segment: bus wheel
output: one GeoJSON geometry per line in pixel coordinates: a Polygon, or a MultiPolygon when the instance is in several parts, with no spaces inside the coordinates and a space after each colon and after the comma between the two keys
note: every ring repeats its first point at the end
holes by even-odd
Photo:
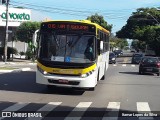
{"type": "Polygon", "coordinates": [[[106,68],[104,70],[104,74],[101,79],[101,80],[105,80],[106,68]]]}

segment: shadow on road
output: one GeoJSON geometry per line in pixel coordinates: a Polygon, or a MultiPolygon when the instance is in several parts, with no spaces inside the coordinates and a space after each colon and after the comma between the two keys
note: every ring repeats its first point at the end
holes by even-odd
{"type": "MultiPolygon", "coordinates": [[[[119,73],[124,74],[128,74],[137,75],[141,75],[137,72],[119,72],[119,73]]],[[[142,75],[153,76],[155,75],[151,73],[145,73],[142,75]]]]}
{"type": "Polygon", "coordinates": [[[120,72],[118,73],[125,74],[130,74],[135,75],[139,75],[138,72],[120,72]]]}
{"type": "Polygon", "coordinates": [[[49,91],[45,85],[41,85],[36,83],[36,75],[34,71],[27,71],[23,72],[18,72],[8,73],[0,74],[0,90],[13,91],[24,92],[35,93],[48,94],[52,94],[69,95],[82,95],[84,92],[84,90],[74,90],[70,88],[55,88],[51,91],[49,91]]]}
{"type": "Polygon", "coordinates": [[[139,66],[139,64],[134,64],[130,62],[120,62],[117,64],[127,64],[139,66]]]}

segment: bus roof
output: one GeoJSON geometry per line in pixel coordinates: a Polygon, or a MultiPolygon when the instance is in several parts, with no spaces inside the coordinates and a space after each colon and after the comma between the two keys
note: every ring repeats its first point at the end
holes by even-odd
{"type": "Polygon", "coordinates": [[[75,22],[80,23],[84,23],[88,24],[93,25],[97,28],[103,31],[108,33],[109,35],[110,33],[110,32],[101,26],[96,23],[94,23],[89,20],[47,20],[49,21],[45,21],[41,23],[55,22],[72,22],[70,23],[75,22]]]}

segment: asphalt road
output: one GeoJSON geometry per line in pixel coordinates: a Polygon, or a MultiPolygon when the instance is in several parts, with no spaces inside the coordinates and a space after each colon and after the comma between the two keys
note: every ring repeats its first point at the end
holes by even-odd
{"type": "MultiPolygon", "coordinates": [[[[44,119],[50,119],[54,120],[61,119],[61,120],[66,119],[77,119],[88,120],[92,119],[97,120],[101,119],[106,120],[112,119],[116,120],[135,119],[150,119],[148,120],[156,119],[160,119],[160,117],[152,117],[160,114],[160,77],[152,74],[140,75],[138,73],[138,65],[134,65],[130,64],[130,57],[123,57],[117,59],[117,64],[110,64],[108,69],[106,73],[106,80],[100,81],[96,87],[95,91],[89,91],[75,90],[63,88],[56,88],[52,91],[47,90],[46,86],[37,84],[35,82],[35,67],[36,66],[32,65],[32,71],[5,73],[0,73],[0,111],[33,111],[31,112],[39,111],[43,111],[43,116],[48,115],[49,117],[44,119]],[[136,117],[137,115],[141,116],[146,114],[151,117],[136,117]],[[140,112],[140,110],[144,114],[136,114],[140,112]],[[128,115],[133,117],[123,117],[128,115]],[[78,110],[80,112],[74,112],[78,110]]],[[[27,119],[27,117],[23,117],[25,118],[20,119],[27,119]]]]}

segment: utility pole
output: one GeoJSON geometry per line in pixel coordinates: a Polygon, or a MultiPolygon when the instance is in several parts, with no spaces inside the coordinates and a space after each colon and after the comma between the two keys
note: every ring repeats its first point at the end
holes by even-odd
{"type": "Polygon", "coordinates": [[[5,34],[4,47],[4,62],[8,61],[7,60],[7,49],[8,37],[8,33],[9,35],[8,30],[8,15],[9,17],[8,13],[9,15],[8,10],[9,4],[9,0],[6,0],[6,23],[5,34]]]}

